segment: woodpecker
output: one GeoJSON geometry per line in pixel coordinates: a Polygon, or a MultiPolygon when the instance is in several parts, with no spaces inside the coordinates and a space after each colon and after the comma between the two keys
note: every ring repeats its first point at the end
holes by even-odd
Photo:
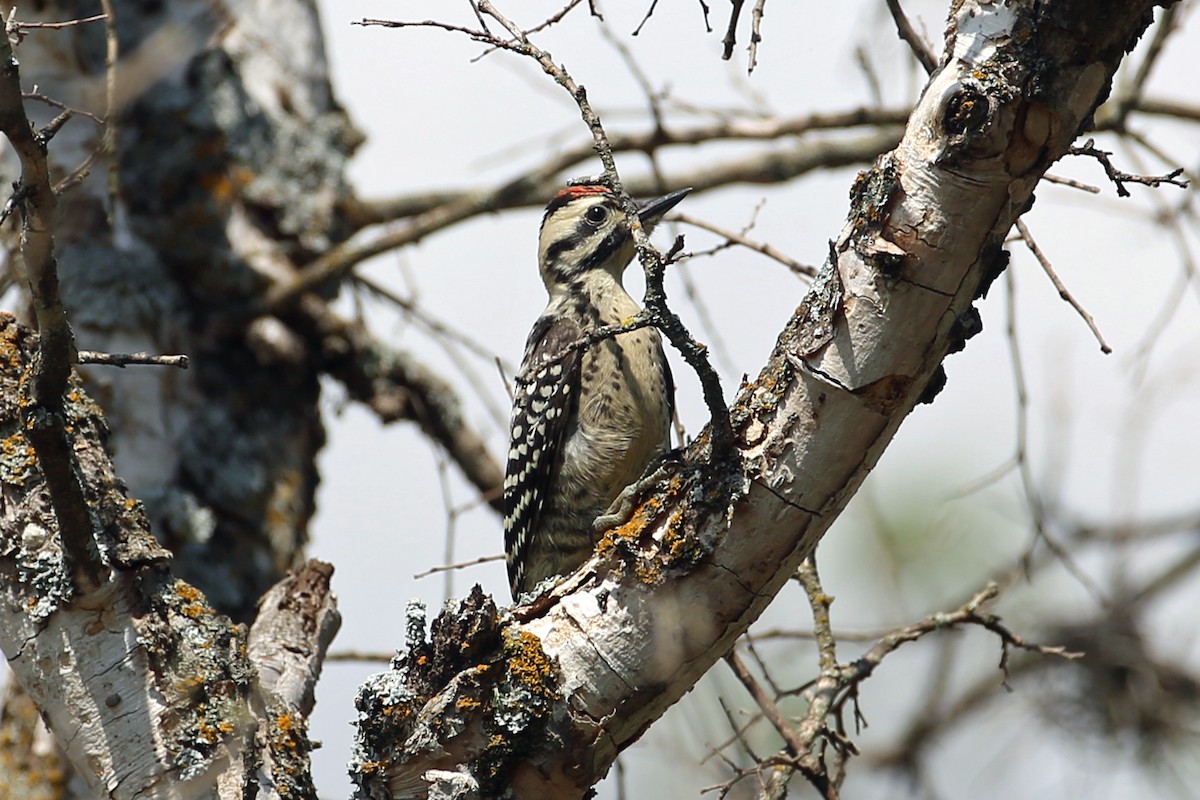
{"type": "MultiPolygon", "coordinates": [[[[514,600],[546,578],[570,573],[589,557],[597,540],[592,524],[628,486],[640,479],[649,464],[670,448],[670,428],[674,407],[674,386],[657,329],[644,328],[599,340],[584,349],[578,343],[597,327],[622,323],[642,310],[623,287],[622,278],[635,253],[635,245],[618,196],[606,185],[582,182],[563,189],[548,204],[541,224],[538,253],[540,272],[550,300],[529,334],[516,386],[503,499],[507,568],[514,600]]],[[[691,190],[686,189],[638,204],[638,217],[646,233],[691,190]]]]}

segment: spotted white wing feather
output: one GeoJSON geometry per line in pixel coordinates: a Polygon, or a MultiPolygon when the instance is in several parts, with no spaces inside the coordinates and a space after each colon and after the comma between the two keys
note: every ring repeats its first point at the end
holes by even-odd
{"type": "Polygon", "coordinates": [[[506,556],[509,579],[515,597],[524,582],[524,568],[531,539],[537,533],[540,517],[548,499],[570,419],[575,412],[578,396],[581,349],[568,348],[582,336],[579,326],[569,319],[544,316],[538,320],[529,336],[515,391],[503,500],[506,556]]]}

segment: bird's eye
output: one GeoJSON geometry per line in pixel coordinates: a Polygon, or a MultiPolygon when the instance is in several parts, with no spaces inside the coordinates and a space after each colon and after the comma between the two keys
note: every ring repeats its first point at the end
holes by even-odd
{"type": "Polygon", "coordinates": [[[588,222],[598,226],[606,220],[608,216],[608,212],[607,208],[601,205],[594,205],[588,209],[585,216],[588,222]]]}

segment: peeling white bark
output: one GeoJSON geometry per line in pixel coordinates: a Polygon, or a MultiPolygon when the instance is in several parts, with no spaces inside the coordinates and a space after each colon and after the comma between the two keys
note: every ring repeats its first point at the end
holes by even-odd
{"type": "Polygon", "coordinates": [[[126,494],[104,445],[106,425],[76,377],[72,379],[64,409],[81,485],[97,535],[103,578],[98,589],[84,592],[73,586],[54,525],[46,485],[36,457],[26,443],[24,409],[30,404],[26,375],[37,341],[8,315],[0,315],[0,470],[0,646],[16,679],[34,703],[92,796],[114,798],[178,798],[315,797],[308,765],[307,717],[325,649],[338,625],[328,581],[332,568],[313,562],[275,587],[265,600],[248,643],[245,628],[216,613],[199,590],[170,576],[168,554],[149,536],[144,509],[126,494]]]}
{"type": "MultiPolygon", "coordinates": [[[[188,353],[193,357],[191,370],[84,368],[101,391],[120,473],[149,512],[160,540],[179,556],[175,570],[208,593],[218,607],[242,621],[251,619],[258,597],[301,559],[318,479],[313,461],[325,435],[313,411],[322,361],[305,341],[303,359],[274,349],[277,337],[244,335],[266,286],[293,279],[297,266],[328,249],[340,234],[339,204],[348,194],[343,170],[358,137],[332,95],[316,5],[309,0],[173,0],[169,3],[113,4],[121,52],[115,71],[116,154],[99,156],[87,177],[61,198],[56,253],[66,307],[80,348],[110,352],[188,353]]],[[[24,37],[17,50],[24,86],[101,118],[106,114],[105,22],[94,22],[24,37]]],[[[47,151],[53,178],[60,181],[93,155],[105,131],[95,120],[76,115],[57,133],[47,151]]],[[[76,4],[52,0],[15,11],[19,20],[67,20],[78,11],[76,4]]],[[[40,125],[58,112],[45,104],[25,102],[40,125]]],[[[11,251],[15,247],[8,225],[0,234],[11,251]]],[[[0,162],[0,173],[11,174],[10,160],[0,162]]]]}

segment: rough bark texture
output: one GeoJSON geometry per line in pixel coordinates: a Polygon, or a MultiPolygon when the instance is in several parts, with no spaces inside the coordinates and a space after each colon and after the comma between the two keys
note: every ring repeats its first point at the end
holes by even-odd
{"type": "Polygon", "coordinates": [[[357,782],[370,797],[490,797],[509,789],[518,798],[578,798],[607,771],[614,758],[684,693],[756,618],[854,494],[913,405],[932,398],[944,379],[940,362],[979,329],[973,305],[1007,263],[1002,241],[1016,219],[1030,206],[1038,179],[1088,125],[1121,60],[1150,20],[1152,2],[962,2],[951,9],[943,60],[913,112],[902,143],[856,180],[847,224],[831,249],[830,261],[783,331],[767,367],[740,394],[733,413],[738,442],[737,464],[708,464],[704,437],[688,452],[684,466],[658,484],[627,523],[607,534],[596,557],[551,593],[503,618],[479,597],[441,615],[429,643],[415,635],[401,668],[376,677],[361,693],[357,782]],[[468,632],[469,647],[454,657],[430,658],[468,632]],[[726,506],[731,481],[743,494],[726,506]]]}
{"type": "Polygon", "coordinates": [[[82,478],[81,484],[101,528],[100,546],[118,575],[84,596],[73,595],[47,491],[36,455],[24,435],[23,407],[30,395],[24,379],[37,340],[6,315],[0,321],[2,348],[0,431],[4,441],[3,480],[3,603],[0,643],[18,681],[30,695],[75,765],[94,778],[93,788],[116,792],[152,785],[172,766],[193,777],[207,768],[224,738],[217,726],[245,717],[240,711],[248,672],[244,658],[235,658],[239,634],[228,622],[217,622],[198,591],[171,581],[163,565],[169,555],[147,535],[141,504],[127,502],[102,445],[106,431],[97,409],[75,381],[65,407],[82,478]],[[170,716],[178,717],[173,732],[152,724],[144,739],[130,736],[131,730],[170,716]],[[191,703],[193,690],[206,699],[198,708],[191,703]],[[162,684],[143,680],[158,672],[162,684]]]}
{"type": "MultiPolygon", "coordinates": [[[[214,610],[201,592],[170,574],[168,553],[150,536],[144,506],[129,497],[105,448],[108,427],[76,376],[63,400],[70,446],[77,459],[79,483],[92,515],[105,574],[99,587],[82,591],[72,585],[44,474],[26,434],[31,395],[30,371],[38,339],[8,315],[0,315],[0,556],[0,646],[16,678],[60,743],[90,797],[315,797],[308,765],[307,716],[324,651],[338,624],[328,584],[331,568],[314,562],[270,592],[251,634],[214,610]]],[[[57,791],[65,776],[54,761],[33,761],[29,746],[6,741],[6,754],[21,753],[24,765],[6,764],[14,772],[5,785],[29,784],[31,791],[57,791]],[[58,773],[39,777],[38,766],[58,773]]],[[[3,722],[16,726],[21,705],[5,706],[3,722]]]]}
{"type": "MultiPolygon", "coordinates": [[[[221,793],[242,798],[242,790],[311,797],[306,722],[321,656],[335,626],[326,575],[309,574],[308,582],[267,600],[244,654],[245,633],[213,609],[249,622],[262,593],[302,560],[317,481],[315,458],[324,436],[318,403],[319,375],[332,374],[387,421],[415,419],[458,460],[482,492],[499,486],[501,472],[459,416],[456,396],[436,375],[332,312],[323,297],[335,291],[337,280],[306,286],[309,293],[269,308],[265,299],[348,233],[341,219],[352,204],[342,171],[359,138],[331,94],[316,8],[312,0],[181,0],[168,3],[116,3],[110,20],[24,33],[15,59],[0,53],[0,124],[21,155],[0,165],[5,175],[37,193],[21,206],[22,237],[2,230],[15,283],[38,287],[25,317],[39,325],[57,389],[35,372],[20,407],[6,406],[0,568],[6,577],[5,653],[88,785],[83,794],[167,796],[219,781],[221,793]],[[87,385],[109,411],[112,434],[74,376],[68,395],[61,391],[75,357],[68,316],[83,350],[188,354],[191,370],[90,368],[87,385]],[[100,522],[125,530],[150,554],[146,564],[95,552],[100,522]],[[35,87],[39,95],[78,110],[49,143],[37,133],[59,109],[19,96],[35,87]],[[42,442],[37,410],[45,407],[59,422],[42,442]],[[149,521],[186,584],[165,571],[167,552],[148,536],[149,521]],[[111,667],[109,678],[74,667],[90,661],[111,667]],[[59,503],[55,486],[92,493],[59,503]],[[252,661],[264,670],[264,686],[251,693],[252,661]],[[104,442],[115,452],[118,469],[109,464],[104,442]],[[77,560],[95,574],[72,569],[77,560]]],[[[15,706],[7,719],[23,733],[0,741],[0,786],[24,785],[37,720],[15,706]]],[[[64,0],[19,7],[14,17],[24,22],[76,20],[101,13],[100,2],[64,0]]],[[[28,334],[5,317],[9,370],[29,367],[28,334]]],[[[4,398],[15,404],[18,373],[12,372],[4,398]]],[[[66,780],[62,772],[39,782],[53,792],[66,780]]]]}
{"type": "MultiPolygon", "coordinates": [[[[101,159],[87,179],[60,198],[56,249],[64,299],[81,348],[114,352],[187,353],[191,370],[90,368],[92,387],[109,414],[119,472],[148,510],[160,541],[177,555],[176,568],[236,619],[249,619],[261,594],[301,558],[317,480],[313,459],[324,438],[316,402],[321,361],[278,319],[257,316],[262,293],[341,236],[336,208],[346,194],[342,171],[358,137],[331,95],[315,7],[304,0],[115,4],[115,27],[121,57],[116,71],[115,154],[101,159]]],[[[29,34],[19,46],[23,83],[74,108],[105,115],[105,23],[29,34]]],[[[101,140],[102,127],[78,115],[67,123],[49,149],[52,178],[59,181],[84,161],[101,140]]],[[[101,12],[99,3],[55,2],[17,9],[21,19],[64,20],[101,12]]],[[[43,118],[57,111],[29,103],[43,118]]]]}

